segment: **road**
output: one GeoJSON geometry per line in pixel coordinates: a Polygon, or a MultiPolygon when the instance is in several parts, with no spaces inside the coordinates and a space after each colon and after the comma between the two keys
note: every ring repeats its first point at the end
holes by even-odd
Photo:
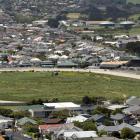
{"type": "Polygon", "coordinates": [[[51,72],[55,71],[59,71],[72,72],[90,72],[100,74],[112,75],[116,76],[125,77],[129,78],[138,79],[140,80],[140,71],[136,73],[136,72],[131,73],[133,72],[123,71],[111,70],[95,69],[78,69],[70,68],[72,69],[57,68],[41,68],[31,67],[29,68],[0,68],[0,72],[5,72],[3,71],[7,72],[10,71],[16,72],[16,71],[20,72],[29,71],[42,72],[53,71],[51,72]]]}

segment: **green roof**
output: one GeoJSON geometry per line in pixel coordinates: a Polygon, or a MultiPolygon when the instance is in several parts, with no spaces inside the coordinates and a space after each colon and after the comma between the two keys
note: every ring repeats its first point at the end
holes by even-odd
{"type": "Polygon", "coordinates": [[[35,125],[36,123],[37,125],[36,121],[27,117],[25,117],[23,118],[18,120],[17,124],[18,122],[18,125],[33,124],[35,125]]]}
{"type": "Polygon", "coordinates": [[[17,110],[20,110],[25,111],[31,109],[39,109],[43,107],[43,105],[29,105],[27,106],[19,106],[17,110]]]}

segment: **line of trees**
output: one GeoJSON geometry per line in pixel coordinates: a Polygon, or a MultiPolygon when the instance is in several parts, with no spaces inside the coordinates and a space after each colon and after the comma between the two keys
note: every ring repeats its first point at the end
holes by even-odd
{"type": "Polygon", "coordinates": [[[135,41],[137,42],[131,42],[127,43],[126,47],[126,51],[132,54],[135,54],[140,56],[140,41],[135,41]]]}
{"type": "Polygon", "coordinates": [[[38,99],[34,99],[28,102],[27,104],[30,105],[42,105],[43,103],[54,102],[59,102],[59,99],[58,98],[54,98],[50,100],[46,99],[42,99],[40,98],[38,99]]]}

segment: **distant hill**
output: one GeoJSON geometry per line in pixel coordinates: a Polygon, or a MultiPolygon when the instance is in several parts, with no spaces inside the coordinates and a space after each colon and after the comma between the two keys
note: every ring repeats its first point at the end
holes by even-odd
{"type": "Polygon", "coordinates": [[[90,0],[93,1],[98,4],[106,4],[104,5],[108,4],[106,5],[110,4],[108,5],[113,4],[126,4],[127,2],[127,0],[90,0]]]}
{"type": "Polygon", "coordinates": [[[96,5],[100,5],[104,6],[108,5],[121,4],[126,4],[127,2],[127,0],[81,0],[82,2],[90,4],[88,3],[91,3],[96,5]]]}

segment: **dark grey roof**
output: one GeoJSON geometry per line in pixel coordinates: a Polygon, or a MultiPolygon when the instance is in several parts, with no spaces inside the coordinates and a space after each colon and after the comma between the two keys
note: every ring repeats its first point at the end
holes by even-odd
{"type": "Polygon", "coordinates": [[[87,114],[81,114],[81,116],[88,118],[93,117],[91,115],[87,114]]]}
{"type": "Polygon", "coordinates": [[[13,118],[11,118],[0,115],[0,119],[5,120],[6,120],[9,119],[7,120],[11,119],[13,118]]]}
{"type": "Polygon", "coordinates": [[[127,106],[128,105],[139,105],[140,107],[140,98],[134,97],[132,97],[130,98],[126,101],[127,106]]]}
{"type": "Polygon", "coordinates": [[[129,114],[130,114],[135,111],[140,110],[140,106],[139,106],[135,105],[137,106],[132,106],[123,110],[124,113],[129,114]]]}
{"type": "Polygon", "coordinates": [[[100,114],[96,114],[94,115],[88,119],[91,120],[97,121],[102,118],[106,116],[101,114],[100,114]]]}
{"type": "Polygon", "coordinates": [[[123,114],[117,113],[119,114],[111,115],[111,119],[116,120],[121,120],[126,116],[123,114]]]}
{"type": "Polygon", "coordinates": [[[140,115],[140,109],[133,111],[130,112],[135,115],[140,115]]]}
{"type": "Polygon", "coordinates": [[[137,133],[140,132],[140,128],[133,126],[130,125],[126,123],[122,123],[122,124],[114,126],[106,126],[102,125],[97,127],[98,131],[102,131],[101,130],[109,132],[116,132],[120,131],[124,128],[129,128],[135,132],[137,133]]]}

